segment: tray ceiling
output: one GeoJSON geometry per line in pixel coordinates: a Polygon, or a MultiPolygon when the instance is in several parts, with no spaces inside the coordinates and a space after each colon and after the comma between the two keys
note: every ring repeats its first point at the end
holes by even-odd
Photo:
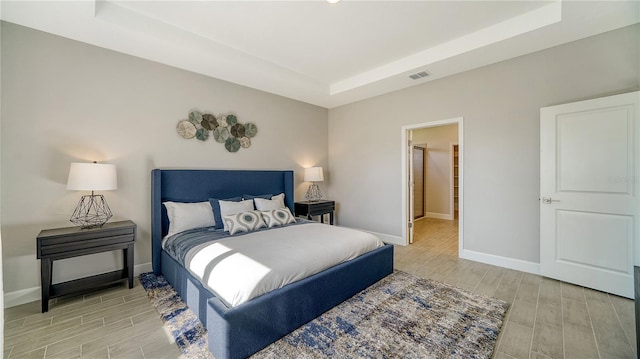
{"type": "Polygon", "coordinates": [[[330,108],[426,82],[640,22],[640,2],[515,1],[343,1],[334,5],[323,1],[2,1],[0,16],[3,20],[265,91],[325,107],[330,108]],[[424,70],[430,75],[413,80],[408,76],[424,70]]]}

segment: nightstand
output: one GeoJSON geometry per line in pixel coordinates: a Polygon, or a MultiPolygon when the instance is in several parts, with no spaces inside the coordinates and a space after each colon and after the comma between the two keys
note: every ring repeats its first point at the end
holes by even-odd
{"type": "Polygon", "coordinates": [[[136,235],[136,224],[130,220],[124,221],[106,223],[101,228],[83,229],[76,227],[70,227],[42,230],[37,238],[37,258],[41,260],[42,313],[48,312],[48,299],[74,293],[79,293],[106,286],[122,280],[128,280],[129,288],[133,288],[134,246],[136,235]],[[53,261],[63,259],[116,250],[123,250],[123,269],[115,271],[61,283],[52,284],[52,273],[53,261]]]}
{"type": "Polygon", "coordinates": [[[319,215],[320,217],[321,223],[324,223],[324,214],[329,213],[330,217],[330,224],[333,225],[334,221],[335,201],[325,200],[313,201],[315,202],[307,201],[295,202],[294,204],[295,214],[298,216],[307,216],[308,219],[311,220],[313,216],[319,215]]]}

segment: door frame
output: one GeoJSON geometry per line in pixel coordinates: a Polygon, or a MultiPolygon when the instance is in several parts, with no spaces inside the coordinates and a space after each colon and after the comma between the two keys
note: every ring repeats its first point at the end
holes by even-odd
{"type": "Polygon", "coordinates": [[[462,253],[464,246],[463,224],[464,214],[464,197],[463,193],[464,173],[464,145],[463,141],[464,137],[463,117],[457,117],[448,119],[403,126],[401,128],[401,188],[402,212],[401,216],[402,224],[402,237],[405,242],[405,246],[409,244],[409,224],[414,222],[409,220],[413,217],[413,208],[410,208],[409,193],[410,184],[408,180],[408,154],[410,146],[409,141],[411,131],[426,128],[458,124],[459,166],[459,207],[458,242],[459,246],[458,253],[458,257],[462,253]],[[411,212],[411,216],[407,215],[411,212]]]}

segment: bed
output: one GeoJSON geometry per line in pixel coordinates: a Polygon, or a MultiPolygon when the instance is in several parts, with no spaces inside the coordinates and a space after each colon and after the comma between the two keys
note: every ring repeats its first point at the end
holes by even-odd
{"type": "Polygon", "coordinates": [[[294,182],[293,171],[206,170],[172,170],[154,169],[152,173],[151,209],[152,217],[152,261],[154,273],[163,275],[196,314],[208,330],[209,349],[217,359],[248,357],[302,325],[393,272],[393,246],[386,245],[346,262],[342,263],[306,278],[265,294],[234,307],[229,307],[177,261],[162,249],[162,241],[169,228],[167,213],[162,203],[167,201],[192,203],[206,201],[210,198],[231,198],[245,194],[274,193],[284,193],[286,206],[294,213],[293,192],[294,182]]]}

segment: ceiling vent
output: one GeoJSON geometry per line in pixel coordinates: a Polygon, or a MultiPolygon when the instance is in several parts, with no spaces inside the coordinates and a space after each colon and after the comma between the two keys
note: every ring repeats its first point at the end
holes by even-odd
{"type": "Polygon", "coordinates": [[[420,72],[409,75],[410,78],[414,80],[416,80],[429,76],[429,73],[426,71],[420,71],[420,72]]]}

